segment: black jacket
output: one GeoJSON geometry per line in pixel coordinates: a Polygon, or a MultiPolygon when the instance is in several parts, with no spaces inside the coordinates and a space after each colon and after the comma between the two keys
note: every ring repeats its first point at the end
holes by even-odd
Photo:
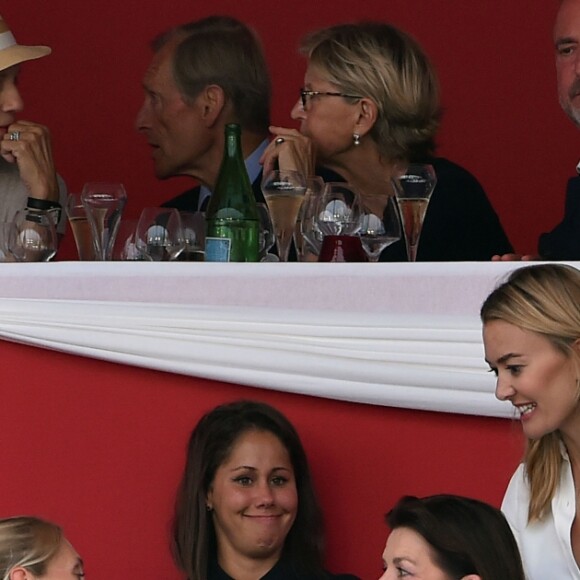
{"type": "Polygon", "coordinates": [[[538,250],[541,257],[547,260],[580,260],[580,175],[569,179],[567,186],[564,216],[562,222],[554,228],[551,232],[547,233],[541,234],[539,238],[538,250]]]}

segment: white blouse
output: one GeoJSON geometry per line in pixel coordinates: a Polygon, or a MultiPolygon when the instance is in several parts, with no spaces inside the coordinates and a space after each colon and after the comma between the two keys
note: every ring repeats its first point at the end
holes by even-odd
{"type": "Polygon", "coordinates": [[[524,464],[520,465],[512,477],[503,500],[501,508],[509,522],[520,549],[527,580],[580,580],[580,570],[574,558],[571,545],[571,527],[576,513],[576,497],[570,462],[565,449],[562,449],[564,460],[562,464],[560,480],[556,493],[551,502],[551,509],[542,520],[528,524],[529,489],[524,464]]]}

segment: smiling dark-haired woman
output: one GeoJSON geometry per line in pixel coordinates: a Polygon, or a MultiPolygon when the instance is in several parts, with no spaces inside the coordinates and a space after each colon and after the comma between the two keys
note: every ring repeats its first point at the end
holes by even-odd
{"type": "Polygon", "coordinates": [[[323,569],[322,515],[315,495],[305,452],[295,428],[278,410],[262,402],[240,401],[217,407],[205,415],[193,430],[189,443],[185,470],[178,494],[173,532],[173,546],[176,562],[190,580],[225,580],[292,579],[321,580],[333,578],[353,579],[350,575],[334,576],[323,569]]]}

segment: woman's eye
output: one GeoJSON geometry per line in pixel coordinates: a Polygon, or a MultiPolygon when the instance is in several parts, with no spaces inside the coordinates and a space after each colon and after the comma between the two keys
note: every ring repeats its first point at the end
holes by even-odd
{"type": "Polygon", "coordinates": [[[284,477],[279,476],[272,478],[272,484],[275,486],[282,486],[286,484],[288,480],[284,477]]]}
{"type": "Polygon", "coordinates": [[[247,486],[251,485],[252,481],[251,477],[243,476],[241,477],[239,477],[234,480],[237,484],[238,483],[243,486],[247,486]]]}
{"type": "Polygon", "coordinates": [[[514,376],[516,376],[520,374],[521,373],[522,367],[521,365],[511,365],[507,367],[508,371],[514,376]]]}
{"type": "Polygon", "coordinates": [[[403,568],[397,567],[397,577],[401,578],[410,577],[411,575],[408,571],[403,568]]]}
{"type": "Polygon", "coordinates": [[[496,377],[498,376],[498,372],[497,368],[491,368],[487,371],[490,373],[493,373],[496,377]]]}

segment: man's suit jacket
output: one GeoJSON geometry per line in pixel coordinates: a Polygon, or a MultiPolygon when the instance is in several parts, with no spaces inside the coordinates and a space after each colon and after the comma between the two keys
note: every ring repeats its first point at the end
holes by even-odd
{"type": "Polygon", "coordinates": [[[562,222],[554,228],[551,232],[542,234],[539,239],[538,249],[541,257],[548,260],[580,260],[580,176],[572,177],[568,182],[567,187],[564,216],[562,222]]]}
{"type": "MultiPolygon", "coordinates": [[[[200,190],[200,186],[196,186],[169,200],[163,203],[161,207],[168,207],[175,208],[181,211],[188,211],[193,212],[198,211],[199,198],[200,190]]],[[[256,179],[252,184],[252,187],[257,203],[265,203],[265,201],[261,189],[262,172],[260,172],[256,179]]],[[[210,198],[208,196],[202,205],[201,211],[205,211],[210,198]]]]}

